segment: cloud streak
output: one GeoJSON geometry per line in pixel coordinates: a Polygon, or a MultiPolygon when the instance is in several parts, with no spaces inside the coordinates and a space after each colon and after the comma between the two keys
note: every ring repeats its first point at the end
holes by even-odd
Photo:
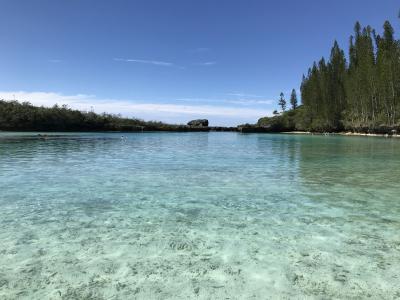
{"type": "Polygon", "coordinates": [[[231,99],[219,98],[178,98],[177,101],[189,102],[208,103],[223,103],[241,105],[251,106],[260,105],[269,105],[274,103],[274,100],[268,99],[264,99],[256,98],[258,99],[238,98],[231,99]]]}
{"type": "MultiPolygon", "coordinates": [[[[114,58],[113,60],[118,62],[135,63],[152,65],[166,67],[174,67],[184,69],[185,67],[180,66],[175,64],[175,63],[163,61],[152,60],[134,59],[114,58]]],[[[216,62],[214,61],[206,61],[208,62],[193,63],[193,65],[202,66],[212,66],[216,64],[216,62]]]]}
{"type": "Polygon", "coordinates": [[[226,95],[231,96],[243,98],[262,98],[265,96],[256,95],[252,94],[248,94],[239,92],[231,92],[226,95]]]}
{"type": "Polygon", "coordinates": [[[202,66],[212,66],[216,64],[216,62],[214,61],[209,61],[207,62],[195,63],[195,65],[202,66]]]}
{"type": "Polygon", "coordinates": [[[244,105],[269,105],[274,103],[274,100],[267,99],[265,100],[259,100],[247,99],[243,99],[241,100],[231,100],[230,103],[244,105]]]}
{"type": "Polygon", "coordinates": [[[174,63],[170,62],[161,61],[153,60],[133,59],[129,59],[115,58],[112,60],[122,62],[128,62],[145,64],[149,64],[159,66],[170,67],[174,67],[175,65],[174,63]]]}

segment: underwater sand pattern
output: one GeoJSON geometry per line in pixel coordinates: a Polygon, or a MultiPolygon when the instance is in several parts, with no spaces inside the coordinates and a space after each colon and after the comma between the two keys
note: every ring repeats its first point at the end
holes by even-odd
{"type": "Polygon", "coordinates": [[[68,134],[42,141],[26,136],[0,137],[0,299],[284,299],[303,298],[320,299],[345,298],[395,299],[400,297],[400,196],[395,178],[400,176],[400,142],[375,138],[318,137],[273,135],[244,135],[233,133],[199,133],[177,134],[150,133],[146,134],[129,134],[124,142],[118,134],[68,134]]]}

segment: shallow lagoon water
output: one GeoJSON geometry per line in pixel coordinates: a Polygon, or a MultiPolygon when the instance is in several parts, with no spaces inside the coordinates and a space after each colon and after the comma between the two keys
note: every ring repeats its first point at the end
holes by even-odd
{"type": "Polygon", "coordinates": [[[118,133],[92,134],[60,134],[41,141],[32,134],[0,133],[0,299],[231,299],[352,298],[391,299],[400,298],[400,140],[379,138],[275,135],[224,133],[127,133],[123,141],[118,133]]]}

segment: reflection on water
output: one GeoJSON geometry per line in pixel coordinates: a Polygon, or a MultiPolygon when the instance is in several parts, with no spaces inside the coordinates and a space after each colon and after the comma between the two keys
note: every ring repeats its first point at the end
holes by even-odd
{"type": "Polygon", "coordinates": [[[178,298],[223,299],[260,299],[281,297],[298,298],[400,298],[398,271],[400,267],[400,199],[398,187],[400,172],[400,141],[376,138],[270,135],[223,133],[134,133],[121,140],[121,134],[61,134],[42,141],[33,135],[0,134],[0,283],[0,299],[159,299],[178,298]]]}

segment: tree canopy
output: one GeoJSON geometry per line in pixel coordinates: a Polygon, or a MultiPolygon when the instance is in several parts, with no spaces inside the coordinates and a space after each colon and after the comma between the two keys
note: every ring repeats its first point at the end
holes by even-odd
{"type": "Polygon", "coordinates": [[[370,26],[362,27],[358,21],[354,29],[354,35],[350,36],[349,59],[347,63],[344,52],[335,41],[333,46],[329,61],[325,62],[323,58],[311,68],[303,79],[301,90],[303,103],[310,118],[309,128],[316,130],[335,131],[343,129],[361,131],[376,131],[383,127],[392,128],[400,126],[400,43],[394,37],[394,29],[387,20],[383,27],[383,36],[378,35],[370,26]]]}
{"type": "Polygon", "coordinates": [[[55,105],[51,108],[34,106],[28,102],[8,101],[0,100],[0,130],[19,131],[130,131],[153,130],[177,130],[184,129],[183,126],[166,124],[159,122],[146,122],[142,120],[131,118],[125,118],[118,115],[106,114],[97,114],[93,112],[83,112],[78,110],[74,110],[64,105],[63,106],[55,105]]]}
{"type": "Polygon", "coordinates": [[[334,42],[328,61],[323,57],[312,65],[303,77],[301,85],[301,95],[302,105],[297,109],[295,90],[291,97],[290,102],[294,113],[290,111],[270,118],[263,118],[259,120],[259,125],[269,125],[278,123],[283,130],[295,129],[321,132],[326,131],[332,132],[346,130],[365,132],[387,132],[400,128],[400,41],[395,39],[394,30],[390,22],[386,21],[383,26],[383,34],[379,35],[369,26],[363,27],[357,21],[354,28],[354,33],[349,40],[348,59],[337,42],[334,42]]]}

